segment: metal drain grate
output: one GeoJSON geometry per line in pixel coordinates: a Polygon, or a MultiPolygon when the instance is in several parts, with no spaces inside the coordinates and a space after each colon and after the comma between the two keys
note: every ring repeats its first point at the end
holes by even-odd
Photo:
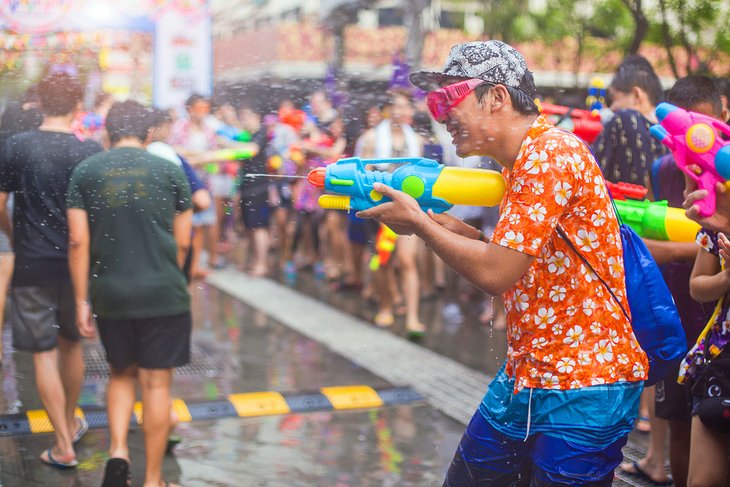
{"type": "MultiPolygon", "coordinates": [[[[175,375],[184,376],[211,377],[217,375],[222,368],[221,362],[202,346],[194,342],[191,345],[191,358],[190,363],[182,367],[176,369],[175,375]]],[[[85,375],[85,380],[97,380],[109,378],[109,368],[105,356],[105,352],[101,343],[96,342],[84,349],[85,375]]]]}

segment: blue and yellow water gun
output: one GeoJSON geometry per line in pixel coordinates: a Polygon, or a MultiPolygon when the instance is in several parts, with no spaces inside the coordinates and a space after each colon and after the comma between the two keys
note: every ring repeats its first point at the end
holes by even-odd
{"type": "Polygon", "coordinates": [[[320,208],[329,209],[362,211],[386,202],[391,201],[373,189],[373,183],[381,183],[406,193],[415,198],[424,211],[431,210],[436,213],[444,212],[454,205],[483,206],[495,206],[500,203],[505,192],[505,183],[500,173],[492,170],[446,166],[430,159],[422,158],[404,158],[363,160],[359,158],[347,158],[327,166],[314,169],[308,174],[308,181],[315,186],[336,194],[324,194],[319,199],[320,208]],[[382,164],[395,165],[400,166],[392,172],[373,170],[367,170],[365,165],[380,165],[382,164]]]}

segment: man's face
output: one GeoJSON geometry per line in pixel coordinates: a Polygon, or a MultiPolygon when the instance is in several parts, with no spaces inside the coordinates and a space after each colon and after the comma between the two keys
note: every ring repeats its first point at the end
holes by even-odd
{"type": "MultiPolygon", "coordinates": [[[[493,133],[493,116],[488,108],[491,95],[490,90],[482,97],[482,102],[478,101],[474,92],[469,93],[463,100],[449,110],[444,123],[453,140],[458,157],[466,157],[472,155],[490,155],[496,139],[493,133]]],[[[447,80],[442,83],[443,87],[458,80],[447,80]]]]}
{"type": "MultiPolygon", "coordinates": [[[[487,140],[483,140],[482,134],[485,128],[489,127],[490,121],[490,115],[487,110],[483,109],[478,102],[475,94],[471,93],[460,103],[449,111],[445,124],[448,131],[451,135],[456,148],[456,152],[459,157],[466,157],[472,155],[486,155],[488,148],[487,140]]],[[[489,95],[485,95],[485,99],[489,95]]]]}
{"type": "Polygon", "coordinates": [[[197,100],[190,106],[188,111],[190,116],[190,119],[195,122],[200,122],[204,120],[210,113],[210,105],[207,101],[203,100],[197,100]]]}
{"type": "Polygon", "coordinates": [[[382,113],[379,108],[375,107],[371,107],[368,111],[366,117],[366,123],[368,128],[374,127],[379,124],[382,120],[382,113]]]}
{"type": "Polygon", "coordinates": [[[413,116],[413,109],[409,100],[405,96],[397,95],[392,99],[391,112],[391,118],[394,124],[409,124],[413,116]]]}
{"type": "Polygon", "coordinates": [[[249,131],[257,131],[261,124],[261,116],[254,111],[248,108],[243,108],[240,113],[241,118],[241,122],[245,129],[249,131]]]}

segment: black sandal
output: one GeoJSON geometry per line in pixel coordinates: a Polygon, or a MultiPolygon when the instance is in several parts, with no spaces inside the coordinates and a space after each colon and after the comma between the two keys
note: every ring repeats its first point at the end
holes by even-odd
{"type": "Polygon", "coordinates": [[[106,464],[103,481],[101,487],[131,487],[131,478],[130,465],[127,460],[120,458],[110,458],[106,464]]]}

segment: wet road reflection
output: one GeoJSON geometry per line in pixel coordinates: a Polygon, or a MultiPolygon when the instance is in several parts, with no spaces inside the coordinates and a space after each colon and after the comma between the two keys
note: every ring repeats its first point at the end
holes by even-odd
{"type": "MultiPolygon", "coordinates": [[[[185,439],[177,448],[175,456],[166,458],[164,468],[166,478],[186,486],[328,486],[337,487],[371,485],[396,486],[416,486],[439,485],[464,427],[422,402],[413,404],[370,410],[321,412],[250,418],[233,418],[180,424],[177,433],[185,439]]],[[[217,399],[232,393],[254,391],[307,392],[326,386],[361,384],[380,387],[390,384],[340,356],[207,285],[198,283],[194,290],[194,363],[175,375],[173,394],[188,400],[217,399]]],[[[81,464],[74,472],[60,472],[41,464],[36,458],[53,440],[48,434],[0,437],[0,485],[9,487],[42,485],[89,486],[100,484],[108,443],[107,431],[90,431],[79,445],[78,454],[81,464]]],[[[5,414],[40,408],[33,381],[31,356],[13,352],[6,346],[0,406],[5,414]]],[[[85,382],[81,403],[88,405],[104,403],[106,377],[91,374],[85,382]]],[[[143,476],[142,433],[138,430],[130,436],[135,486],[143,476]]],[[[98,373],[98,345],[86,344],[87,363],[98,373]]],[[[11,343],[7,329],[4,342],[11,343]]]]}

